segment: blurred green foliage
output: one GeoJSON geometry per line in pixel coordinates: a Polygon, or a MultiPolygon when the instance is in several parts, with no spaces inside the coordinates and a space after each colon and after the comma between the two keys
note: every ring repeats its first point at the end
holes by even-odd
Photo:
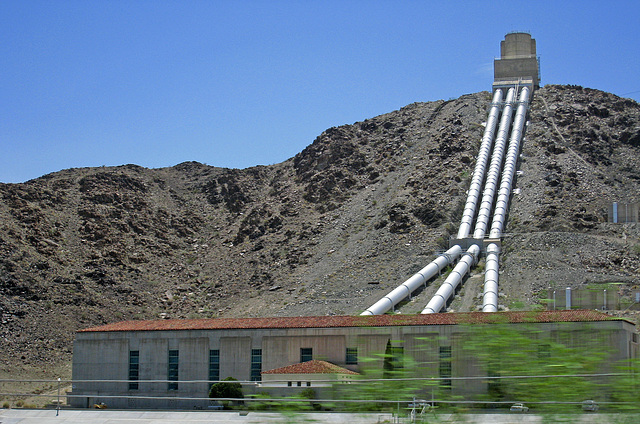
{"type": "MultiPolygon", "coordinates": [[[[363,371],[360,384],[336,385],[336,391],[344,399],[380,402],[348,404],[346,408],[352,410],[396,410],[398,401],[403,403],[403,409],[415,398],[435,401],[442,407],[460,410],[466,408],[508,408],[512,403],[523,402],[535,412],[544,414],[555,413],[580,413],[582,402],[589,399],[596,401],[602,410],[609,412],[640,411],[640,361],[627,359],[622,363],[612,361],[617,350],[608,343],[610,332],[596,330],[586,325],[580,329],[557,323],[542,330],[538,323],[513,324],[496,322],[491,324],[469,324],[457,336],[451,359],[452,368],[446,368],[447,355],[438,354],[437,346],[451,345],[451,340],[437,340],[425,338],[423,349],[429,351],[432,359],[429,363],[420,362],[404,354],[400,360],[389,342],[385,352],[368,358],[358,358],[363,371]],[[473,370],[474,380],[464,380],[456,371],[456,361],[463,362],[473,370]],[[485,389],[466,392],[466,385],[477,384],[479,378],[485,389]],[[448,369],[454,369],[453,374],[446,374],[448,369]]],[[[402,345],[397,340],[395,346],[402,345]]]]}

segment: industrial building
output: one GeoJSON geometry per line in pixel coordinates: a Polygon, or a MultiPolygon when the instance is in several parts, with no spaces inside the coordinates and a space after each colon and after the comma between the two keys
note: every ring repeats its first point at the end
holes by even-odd
{"type": "Polygon", "coordinates": [[[542,333],[551,340],[561,340],[578,349],[590,349],[595,340],[611,348],[608,364],[637,357],[638,345],[633,323],[594,311],[569,310],[552,312],[446,313],[419,315],[334,316],[308,317],[163,320],[121,322],[78,331],[74,346],[73,363],[74,388],[70,396],[71,405],[82,408],[101,403],[118,408],[181,408],[206,407],[208,401],[191,398],[206,398],[211,383],[231,376],[244,382],[244,394],[265,392],[283,394],[310,387],[321,393],[328,379],[342,384],[358,377],[348,371],[365,374],[383,368],[382,354],[391,351],[398,361],[408,357],[417,365],[415,377],[453,378],[442,382],[453,395],[472,396],[487,393],[488,383],[482,380],[457,380],[453,377],[477,377],[486,373],[464,347],[470,332],[476,331],[478,325],[498,325],[507,323],[525,334],[540,338],[542,333]],[[332,376],[319,379],[317,374],[327,374],[326,364],[314,373],[300,367],[282,368],[318,360],[337,366],[332,376]]]}

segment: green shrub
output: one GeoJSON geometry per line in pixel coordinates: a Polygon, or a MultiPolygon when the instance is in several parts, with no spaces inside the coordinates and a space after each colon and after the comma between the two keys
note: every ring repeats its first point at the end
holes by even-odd
{"type": "MultiPolygon", "coordinates": [[[[232,377],[228,377],[218,383],[213,384],[209,392],[209,398],[236,398],[240,399],[243,398],[242,387],[238,380],[232,377]]],[[[228,406],[229,401],[222,401],[223,406],[228,406]]]]}
{"type": "Polygon", "coordinates": [[[303,389],[300,393],[300,397],[302,398],[309,399],[314,399],[316,398],[316,394],[315,390],[310,388],[305,388],[307,389],[303,389]]]}

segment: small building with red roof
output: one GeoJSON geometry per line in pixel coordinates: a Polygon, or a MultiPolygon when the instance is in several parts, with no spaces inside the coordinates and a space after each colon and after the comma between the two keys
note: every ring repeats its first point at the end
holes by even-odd
{"type": "Polygon", "coordinates": [[[352,382],[359,373],[322,360],[311,360],[304,362],[290,365],[262,372],[262,387],[330,387],[334,384],[339,383],[347,384],[352,382]]]}

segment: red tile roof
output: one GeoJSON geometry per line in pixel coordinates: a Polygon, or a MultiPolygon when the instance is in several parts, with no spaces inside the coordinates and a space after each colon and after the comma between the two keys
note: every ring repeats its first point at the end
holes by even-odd
{"type": "Polygon", "coordinates": [[[358,373],[328,362],[320,360],[313,360],[305,362],[291,365],[267,371],[262,372],[262,374],[345,374],[358,375],[358,373]]]}
{"type": "Polygon", "coordinates": [[[623,320],[592,310],[564,310],[562,311],[545,311],[505,312],[487,313],[481,312],[459,313],[420,314],[404,315],[400,314],[388,315],[362,316],[314,316],[292,317],[248,318],[177,319],[141,321],[128,321],[113,323],[81,330],[79,332],[155,331],[180,330],[254,329],[322,328],[351,327],[377,327],[442,325],[496,323],[514,323],[589,322],[615,320],[623,320]]]}

